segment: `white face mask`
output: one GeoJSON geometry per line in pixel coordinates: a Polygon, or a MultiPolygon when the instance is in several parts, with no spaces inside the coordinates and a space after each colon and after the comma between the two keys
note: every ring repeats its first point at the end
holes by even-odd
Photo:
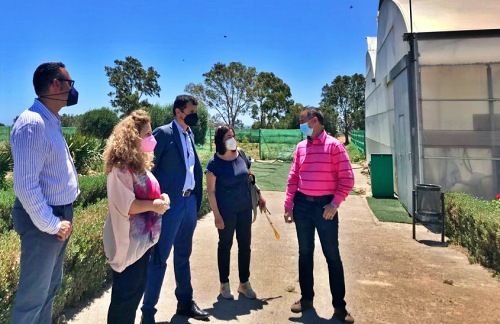
{"type": "Polygon", "coordinates": [[[237,149],[237,143],[234,137],[229,139],[225,142],[226,149],[233,151],[237,149]]]}

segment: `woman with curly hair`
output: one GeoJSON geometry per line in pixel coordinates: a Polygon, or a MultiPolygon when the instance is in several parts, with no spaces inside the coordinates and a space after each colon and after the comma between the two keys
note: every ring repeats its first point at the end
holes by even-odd
{"type": "Polygon", "coordinates": [[[161,217],[171,205],[167,194],[161,194],[159,184],[151,172],[153,152],[157,141],[153,138],[149,115],[143,110],[136,110],[117,124],[108,140],[104,153],[105,169],[107,177],[108,212],[103,232],[104,247],[106,256],[113,271],[113,280],[111,301],[108,312],[108,323],[134,323],[136,311],[145,289],[148,261],[151,247],[158,241],[161,229],[161,217]]]}

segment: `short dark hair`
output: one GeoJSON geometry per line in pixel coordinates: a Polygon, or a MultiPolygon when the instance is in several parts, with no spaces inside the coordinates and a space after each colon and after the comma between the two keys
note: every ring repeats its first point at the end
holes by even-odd
{"type": "Polygon", "coordinates": [[[220,126],[216,128],[214,138],[214,140],[216,148],[216,152],[222,155],[226,153],[227,149],[224,141],[224,137],[226,133],[230,130],[232,130],[234,134],[234,129],[233,127],[228,125],[223,125],[225,126],[220,126]]]}
{"type": "Polygon", "coordinates": [[[64,64],[60,62],[47,62],[49,63],[44,63],[38,66],[34,73],[33,78],[33,83],[35,92],[38,96],[46,93],[50,85],[54,78],[61,77],[60,68],[65,68],[64,64]]]}
{"type": "Polygon", "coordinates": [[[321,125],[323,125],[324,118],[322,113],[319,108],[311,106],[307,106],[302,109],[303,112],[306,112],[307,116],[309,119],[309,120],[315,117],[317,117],[317,118],[321,125]]]}
{"type": "Polygon", "coordinates": [[[175,118],[175,109],[178,108],[183,112],[186,107],[189,101],[192,105],[197,106],[198,105],[198,101],[194,96],[188,95],[178,95],[175,100],[173,106],[173,115],[175,118]]]}

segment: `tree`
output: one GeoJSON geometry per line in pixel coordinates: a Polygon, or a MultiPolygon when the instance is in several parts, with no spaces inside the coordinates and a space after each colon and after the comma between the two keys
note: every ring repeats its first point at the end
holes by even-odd
{"type": "Polygon", "coordinates": [[[241,63],[237,62],[232,62],[227,65],[220,63],[216,63],[209,72],[202,74],[205,78],[204,85],[190,83],[185,87],[185,91],[197,97],[210,109],[214,109],[217,113],[215,118],[221,118],[227,125],[236,126],[239,116],[246,113],[254,101],[254,95],[253,91],[256,79],[256,69],[253,67],[247,67],[241,63]]]}
{"type": "Polygon", "coordinates": [[[145,70],[140,61],[128,55],[124,61],[115,60],[115,67],[105,66],[106,75],[109,77],[109,83],[111,87],[115,88],[115,92],[111,92],[107,95],[112,97],[111,103],[113,107],[118,108],[116,111],[121,113],[126,116],[136,109],[149,107],[150,103],[146,99],[140,100],[144,96],[160,96],[161,89],[157,81],[160,75],[152,66],[145,70]]]}
{"type": "Polygon", "coordinates": [[[281,119],[275,126],[275,128],[282,129],[298,129],[300,124],[299,119],[300,113],[304,107],[302,104],[298,103],[294,103],[288,107],[284,118],[281,119]]]}
{"type": "Polygon", "coordinates": [[[328,108],[322,107],[320,107],[320,111],[322,112],[324,118],[323,123],[324,129],[333,136],[335,136],[336,135],[338,131],[337,127],[338,123],[338,113],[334,110],[328,108]]]}
{"type": "Polygon", "coordinates": [[[256,102],[252,107],[251,115],[253,119],[257,120],[259,128],[274,128],[274,125],[282,119],[288,108],[294,102],[290,99],[292,95],[289,86],[271,72],[260,72],[257,77],[254,89],[255,100],[256,102]]]}
{"type": "Polygon", "coordinates": [[[78,119],[79,115],[62,114],[60,117],[61,126],[64,127],[77,127],[78,119]]]}
{"type": "Polygon", "coordinates": [[[159,127],[168,123],[173,120],[172,113],[173,104],[163,106],[159,104],[153,104],[155,105],[151,105],[145,109],[148,113],[151,119],[151,126],[153,130],[158,127],[159,127]]]}
{"type": "Polygon", "coordinates": [[[205,105],[201,102],[200,101],[197,108],[197,112],[199,119],[196,125],[197,126],[192,127],[192,129],[195,139],[195,143],[200,145],[204,145],[206,142],[206,135],[208,128],[208,120],[209,118],[208,111],[205,105]]]}
{"type": "MultiPolygon", "coordinates": [[[[150,116],[151,120],[151,126],[153,130],[158,127],[169,123],[174,120],[173,113],[173,104],[169,104],[162,107],[159,103],[146,108],[146,110],[150,116]]],[[[206,134],[208,127],[208,112],[206,108],[203,103],[199,103],[197,107],[197,112],[199,119],[196,126],[191,127],[193,134],[195,138],[195,143],[203,146],[206,142],[206,134]]]]}
{"type": "Polygon", "coordinates": [[[78,120],[78,133],[83,135],[92,136],[101,139],[107,139],[111,134],[114,127],[119,121],[119,119],[115,112],[106,107],[101,108],[88,111],[81,115],[78,120]]]}
{"type": "Polygon", "coordinates": [[[349,130],[358,128],[359,129],[364,128],[364,114],[364,99],[365,77],[359,74],[355,74],[351,76],[337,76],[330,85],[325,85],[322,89],[322,97],[320,106],[324,108],[334,110],[338,113],[339,119],[339,127],[344,132],[345,138],[345,144],[349,145],[349,130]]]}

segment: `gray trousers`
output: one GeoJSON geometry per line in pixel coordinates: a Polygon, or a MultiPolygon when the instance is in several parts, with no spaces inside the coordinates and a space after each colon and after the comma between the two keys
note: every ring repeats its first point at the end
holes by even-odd
{"type": "MultiPolygon", "coordinates": [[[[36,227],[18,199],[16,199],[12,212],[14,228],[20,236],[21,245],[20,277],[12,312],[11,324],[24,323],[35,323],[52,324],[52,307],[55,296],[62,282],[64,255],[68,240],[61,241],[55,236],[41,231],[36,227]]],[[[73,208],[71,204],[62,206],[52,206],[54,215],[69,221],[73,220],[73,208]]]]}

